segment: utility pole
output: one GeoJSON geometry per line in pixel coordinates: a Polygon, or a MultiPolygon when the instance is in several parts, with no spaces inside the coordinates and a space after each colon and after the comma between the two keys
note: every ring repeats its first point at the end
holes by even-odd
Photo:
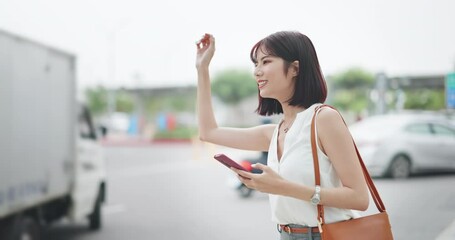
{"type": "Polygon", "coordinates": [[[387,88],[387,76],[382,72],[381,72],[376,75],[376,89],[377,95],[376,110],[376,114],[381,115],[379,114],[384,114],[386,111],[386,101],[385,97],[387,88]]]}
{"type": "Polygon", "coordinates": [[[106,87],[108,90],[108,94],[107,99],[108,109],[109,125],[111,125],[112,118],[113,114],[117,109],[116,103],[117,83],[117,56],[116,58],[117,52],[117,43],[118,33],[128,25],[131,20],[127,19],[114,26],[111,31],[108,32],[107,40],[108,44],[108,50],[107,67],[108,65],[107,83],[106,87]]]}
{"type": "Polygon", "coordinates": [[[116,110],[116,85],[115,87],[116,79],[116,30],[113,30],[113,31],[109,33],[108,40],[109,51],[108,60],[108,86],[110,86],[111,87],[107,87],[108,91],[108,115],[111,121],[112,119],[113,114],[116,110]]]}

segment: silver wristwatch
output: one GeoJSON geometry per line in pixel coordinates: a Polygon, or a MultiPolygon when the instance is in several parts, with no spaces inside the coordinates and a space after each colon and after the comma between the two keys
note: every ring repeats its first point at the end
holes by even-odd
{"type": "Polygon", "coordinates": [[[315,190],[315,192],[310,201],[313,205],[318,205],[320,202],[320,193],[321,189],[320,186],[316,185],[315,190]]]}

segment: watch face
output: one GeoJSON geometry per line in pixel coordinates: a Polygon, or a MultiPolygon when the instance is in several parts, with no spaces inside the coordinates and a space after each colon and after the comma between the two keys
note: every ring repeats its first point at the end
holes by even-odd
{"type": "Polygon", "coordinates": [[[313,205],[315,205],[319,204],[320,200],[320,186],[316,186],[315,189],[315,193],[310,200],[313,205]]]}

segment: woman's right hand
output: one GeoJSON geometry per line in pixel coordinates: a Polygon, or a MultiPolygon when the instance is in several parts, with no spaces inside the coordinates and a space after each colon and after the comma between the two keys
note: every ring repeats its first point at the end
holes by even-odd
{"type": "Polygon", "coordinates": [[[207,69],[209,65],[211,60],[214,55],[215,49],[215,40],[213,36],[213,35],[207,33],[196,43],[197,49],[196,64],[196,68],[198,69],[202,67],[207,69]]]}

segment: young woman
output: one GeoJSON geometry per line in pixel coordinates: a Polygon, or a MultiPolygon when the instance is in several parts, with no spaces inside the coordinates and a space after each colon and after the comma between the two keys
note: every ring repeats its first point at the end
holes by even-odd
{"type": "Polygon", "coordinates": [[[281,239],[320,239],[317,216],[317,203],[324,205],[326,224],[357,217],[355,210],[367,210],[369,202],[368,191],[350,134],[338,112],[330,108],[322,108],[316,116],[316,135],[321,177],[321,187],[315,187],[314,172],[310,138],[311,121],[316,107],[325,101],[327,94],[327,87],[319,65],[315,49],[310,39],[302,33],[291,31],[284,31],[271,34],[254,45],[250,54],[251,59],[255,66],[254,75],[258,85],[259,97],[259,105],[256,111],[261,115],[283,114],[279,124],[268,124],[244,129],[219,127],[214,116],[211,100],[211,90],[209,66],[215,51],[215,38],[207,33],[197,44],[196,66],[198,75],[198,88],[197,101],[199,133],[201,140],[238,149],[261,151],[268,151],[268,165],[257,164],[253,167],[263,170],[263,174],[255,174],[234,169],[243,183],[250,188],[269,194],[272,218],[277,224],[281,239]]]}

